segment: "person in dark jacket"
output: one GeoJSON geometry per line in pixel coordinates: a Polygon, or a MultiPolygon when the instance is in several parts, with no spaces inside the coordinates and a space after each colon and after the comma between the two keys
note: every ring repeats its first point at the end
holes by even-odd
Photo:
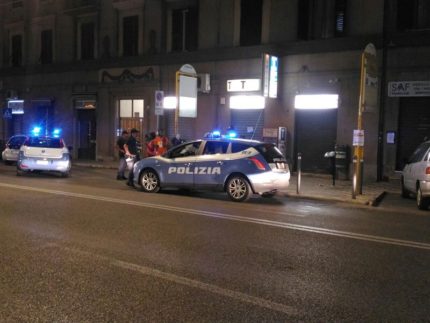
{"type": "Polygon", "coordinates": [[[117,175],[117,180],[123,180],[127,179],[125,176],[125,170],[127,166],[126,162],[124,145],[127,141],[129,137],[128,133],[125,129],[122,133],[121,137],[119,137],[116,143],[116,148],[118,151],[119,163],[117,175]]]}
{"type": "Polygon", "coordinates": [[[129,173],[128,178],[127,185],[130,186],[134,187],[133,179],[134,177],[133,170],[133,166],[139,159],[140,161],[140,143],[138,140],[138,136],[139,132],[137,129],[133,128],[130,133],[131,134],[128,140],[124,145],[125,153],[127,158],[132,159],[132,161],[128,163],[129,173]]]}

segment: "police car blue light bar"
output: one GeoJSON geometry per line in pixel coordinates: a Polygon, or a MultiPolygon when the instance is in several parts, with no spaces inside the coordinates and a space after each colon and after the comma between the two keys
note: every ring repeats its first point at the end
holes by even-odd
{"type": "Polygon", "coordinates": [[[33,127],[32,131],[30,132],[34,135],[37,136],[39,135],[41,131],[41,127],[33,127]]]}
{"type": "Polygon", "coordinates": [[[59,137],[60,133],[61,133],[61,129],[55,128],[52,133],[54,137],[59,137]]]}
{"type": "Polygon", "coordinates": [[[235,131],[231,130],[230,129],[227,133],[227,137],[230,138],[235,138],[237,137],[237,133],[235,131]]]}

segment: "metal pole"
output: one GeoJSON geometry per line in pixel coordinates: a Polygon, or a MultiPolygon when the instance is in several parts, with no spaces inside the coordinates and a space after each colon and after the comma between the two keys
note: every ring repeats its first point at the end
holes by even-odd
{"type": "Polygon", "coordinates": [[[356,168],[357,160],[357,156],[354,155],[353,158],[352,163],[353,161],[353,173],[352,190],[352,199],[356,199],[357,180],[357,173],[356,168]]]}
{"type": "Polygon", "coordinates": [[[363,193],[363,180],[364,176],[363,175],[364,161],[362,158],[360,161],[360,169],[361,167],[360,173],[360,177],[359,194],[362,195],[363,193]]]}
{"type": "Polygon", "coordinates": [[[301,161],[302,157],[301,153],[298,153],[297,160],[297,189],[296,191],[297,195],[300,195],[301,185],[301,161]]]}
{"type": "Polygon", "coordinates": [[[176,72],[175,79],[176,105],[175,111],[174,130],[175,135],[179,133],[179,76],[180,76],[179,72],[176,72]]]}

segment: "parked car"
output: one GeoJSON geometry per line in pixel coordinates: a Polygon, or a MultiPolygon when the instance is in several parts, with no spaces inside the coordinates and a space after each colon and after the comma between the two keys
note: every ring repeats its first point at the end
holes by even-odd
{"type": "Polygon", "coordinates": [[[417,205],[419,209],[428,209],[430,202],[430,141],[427,141],[419,145],[407,162],[402,172],[401,183],[401,187],[402,197],[408,197],[412,194],[416,196],[417,205]]]}
{"type": "Polygon", "coordinates": [[[285,191],[289,184],[290,174],[287,162],[282,154],[274,144],[250,140],[222,138],[206,138],[185,143],[171,149],[162,156],[151,157],[138,161],[134,167],[134,183],[140,186],[141,190],[148,192],[157,192],[163,188],[183,188],[201,190],[225,191],[231,200],[239,202],[247,200],[251,194],[258,194],[264,197],[273,197],[277,191],[285,191]]]}
{"type": "Polygon", "coordinates": [[[25,135],[15,135],[11,137],[10,137],[5,146],[5,148],[2,153],[2,159],[4,163],[9,165],[17,161],[20,147],[27,138],[27,136],[25,135]]]}
{"type": "Polygon", "coordinates": [[[69,151],[63,139],[62,138],[43,136],[30,136],[24,142],[20,149],[17,162],[17,175],[19,176],[25,173],[33,171],[50,171],[59,172],[64,177],[68,177],[71,167],[71,160],[69,151]]]}

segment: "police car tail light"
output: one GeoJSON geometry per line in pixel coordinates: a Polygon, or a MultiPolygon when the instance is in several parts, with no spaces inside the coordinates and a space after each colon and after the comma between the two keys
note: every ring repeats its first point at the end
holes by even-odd
{"type": "Polygon", "coordinates": [[[264,170],[266,169],[263,163],[260,161],[255,157],[250,157],[249,160],[251,160],[254,164],[259,170],[264,170]]]}
{"type": "Polygon", "coordinates": [[[430,167],[426,167],[425,175],[426,173],[426,175],[430,175],[430,167]]]}

